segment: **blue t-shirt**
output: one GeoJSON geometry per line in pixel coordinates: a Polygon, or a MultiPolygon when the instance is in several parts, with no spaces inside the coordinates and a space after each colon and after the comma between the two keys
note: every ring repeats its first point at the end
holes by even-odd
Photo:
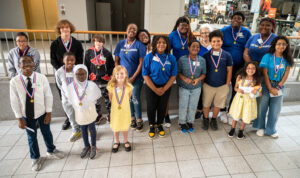
{"type": "MultiPolygon", "coordinates": [[[[273,54],[268,53],[264,55],[259,65],[259,67],[268,69],[268,76],[270,80],[280,82],[282,78],[286,69],[289,65],[285,58],[284,58],[281,66],[277,74],[275,73],[274,66],[273,54]],[[274,76],[277,75],[276,77],[274,76]]],[[[275,57],[275,61],[276,69],[277,71],[279,67],[281,62],[281,58],[277,57],[275,57]]]]}
{"type": "MultiPolygon", "coordinates": [[[[136,71],[138,67],[139,63],[139,58],[143,58],[146,54],[146,48],[144,44],[137,40],[135,42],[128,51],[128,54],[126,54],[126,49],[125,44],[126,40],[121,40],[117,45],[115,51],[114,50],[114,55],[119,57],[120,59],[120,65],[124,66],[127,69],[129,77],[132,77],[136,71]]],[[[142,79],[142,76],[140,75],[135,79],[142,79]]]]}
{"type": "Polygon", "coordinates": [[[271,46],[271,43],[276,36],[278,36],[273,33],[272,34],[268,40],[269,41],[262,41],[266,43],[265,44],[261,46],[258,41],[260,38],[260,34],[256,34],[250,37],[250,38],[246,44],[245,48],[248,48],[249,50],[249,54],[252,60],[255,61],[260,62],[271,46]],[[262,46],[261,47],[261,48],[258,47],[262,46]]]}
{"type": "Polygon", "coordinates": [[[203,56],[208,50],[208,49],[201,45],[200,46],[200,50],[198,54],[198,55],[203,56]]]}
{"type": "MultiPolygon", "coordinates": [[[[236,41],[236,44],[234,44],[234,40],[232,34],[232,27],[230,24],[229,26],[222,28],[221,31],[223,32],[224,38],[222,48],[231,54],[233,61],[233,65],[244,65],[243,54],[245,47],[245,46],[248,40],[251,36],[251,32],[246,28],[242,26],[241,29],[239,36],[236,41]]],[[[239,29],[233,31],[234,36],[236,39],[239,29]]]]}
{"type": "Polygon", "coordinates": [[[177,31],[174,31],[169,34],[170,46],[172,50],[173,48],[173,54],[176,58],[177,61],[181,56],[187,55],[189,54],[188,47],[188,43],[187,41],[184,45],[184,49],[182,49],[182,45],[181,41],[182,40],[183,43],[188,39],[184,38],[181,36],[181,40],[180,39],[180,38],[177,31]]]}
{"type": "Polygon", "coordinates": [[[233,65],[233,63],[231,55],[227,51],[223,50],[222,49],[222,53],[218,68],[218,72],[215,72],[216,67],[215,67],[213,62],[212,61],[211,56],[212,56],[214,60],[216,65],[218,64],[218,60],[219,56],[210,55],[212,50],[209,50],[208,52],[203,55],[203,57],[206,61],[206,74],[205,83],[213,87],[218,87],[223,85],[226,84],[227,72],[227,67],[233,65]]]}
{"type": "Polygon", "coordinates": [[[177,76],[177,69],[176,58],[171,54],[170,53],[167,58],[167,55],[166,54],[160,55],[157,53],[155,54],[159,57],[158,59],[153,53],[150,53],[146,55],[143,62],[142,75],[145,76],[149,76],[154,84],[158,85],[162,85],[166,84],[170,77],[173,76],[177,76]],[[159,61],[159,58],[161,59],[162,65],[159,61]],[[163,67],[162,64],[164,64],[166,65],[163,67]],[[164,71],[163,68],[166,69],[164,71]]]}
{"type": "MultiPolygon", "coordinates": [[[[199,78],[202,74],[206,74],[206,63],[204,58],[200,56],[198,56],[198,62],[195,61],[197,60],[191,60],[192,71],[194,72],[195,69],[195,73],[193,74],[194,78],[193,79],[199,78]],[[194,68],[197,67],[196,69],[194,68]]],[[[189,78],[191,78],[192,74],[191,75],[190,65],[188,57],[188,55],[184,55],[186,56],[182,56],[177,62],[178,68],[178,73],[180,73],[186,77],[189,78]]],[[[200,82],[195,86],[194,86],[191,84],[187,84],[182,80],[178,77],[177,82],[179,86],[188,89],[195,89],[201,87],[201,82],[200,82]]]]}

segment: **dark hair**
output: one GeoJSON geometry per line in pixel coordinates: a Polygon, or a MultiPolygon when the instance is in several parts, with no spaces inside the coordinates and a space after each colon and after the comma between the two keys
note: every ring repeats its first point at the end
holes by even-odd
{"type": "Polygon", "coordinates": [[[73,33],[75,31],[75,27],[74,26],[69,20],[63,19],[64,20],[60,20],[59,23],[58,21],[55,27],[55,31],[59,34],[61,34],[60,30],[62,27],[63,26],[68,25],[70,28],[70,33],[73,33]]]}
{"type": "Polygon", "coordinates": [[[253,64],[255,66],[256,70],[255,74],[253,76],[253,80],[255,85],[257,85],[261,84],[261,80],[260,77],[261,79],[260,68],[258,66],[258,62],[254,61],[248,61],[250,62],[246,62],[243,67],[243,68],[240,69],[237,73],[235,77],[240,76],[241,76],[242,79],[246,78],[247,74],[246,71],[249,64],[253,64]]]}
{"type": "Polygon", "coordinates": [[[16,38],[20,36],[24,36],[28,41],[28,37],[26,33],[22,32],[19,32],[16,34],[16,38]]]}
{"type": "Polygon", "coordinates": [[[267,17],[265,17],[261,19],[259,24],[262,24],[260,23],[267,21],[265,22],[270,22],[272,24],[273,28],[272,27],[272,32],[273,34],[276,27],[276,23],[274,19],[267,17]]]}
{"type": "Polygon", "coordinates": [[[187,23],[188,25],[187,38],[188,36],[188,42],[194,39],[195,39],[195,38],[192,32],[191,31],[190,22],[188,18],[184,16],[182,16],[178,18],[176,22],[174,27],[173,28],[172,32],[175,31],[177,31],[177,29],[180,23],[187,23]]]}
{"type": "Polygon", "coordinates": [[[152,46],[152,54],[154,55],[156,52],[157,51],[156,47],[157,43],[159,40],[161,38],[165,40],[167,45],[165,52],[167,54],[171,53],[170,52],[170,45],[169,38],[166,36],[160,35],[156,35],[153,37],[152,46]]]}
{"type": "Polygon", "coordinates": [[[213,31],[209,34],[209,39],[210,43],[212,39],[214,37],[220,37],[223,42],[224,37],[223,33],[219,30],[215,30],[213,31]]]}
{"type": "Polygon", "coordinates": [[[63,55],[63,59],[67,56],[74,56],[74,57],[76,61],[76,57],[74,53],[72,52],[65,52],[63,55]]]}
{"type": "Polygon", "coordinates": [[[199,44],[200,47],[201,45],[201,43],[196,39],[191,40],[189,43],[188,41],[188,46],[189,48],[192,44],[193,43],[195,42],[199,44]]]}
{"type": "Polygon", "coordinates": [[[33,63],[34,61],[34,60],[32,56],[28,55],[23,55],[25,56],[21,56],[19,62],[20,64],[22,60],[22,59],[26,58],[30,58],[32,61],[33,63]]]}
{"type": "Polygon", "coordinates": [[[95,34],[94,36],[93,34],[92,40],[93,44],[96,40],[103,43],[105,43],[105,39],[103,35],[101,34],[95,34]]]}
{"type": "Polygon", "coordinates": [[[231,17],[232,20],[234,16],[241,16],[244,23],[245,17],[245,15],[240,11],[236,11],[236,13],[235,11],[231,17]]]}
{"type": "Polygon", "coordinates": [[[284,36],[280,36],[282,35],[275,37],[272,42],[270,47],[268,53],[273,54],[275,53],[275,47],[278,40],[285,40],[287,44],[286,48],[283,53],[283,57],[286,59],[290,66],[293,66],[294,64],[294,60],[291,53],[290,47],[290,43],[288,39],[284,36]]]}
{"type": "Polygon", "coordinates": [[[136,37],[137,41],[138,40],[140,39],[138,37],[140,33],[145,32],[147,35],[149,39],[149,42],[148,40],[147,44],[144,45],[148,45],[151,41],[151,37],[149,32],[147,32],[149,31],[145,29],[141,29],[139,30],[138,31],[136,37]]]}
{"type": "Polygon", "coordinates": [[[126,28],[126,32],[128,28],[130,25],[135,25],[138,31],[138,26],[134,23],[129,23],[126,28]]]}

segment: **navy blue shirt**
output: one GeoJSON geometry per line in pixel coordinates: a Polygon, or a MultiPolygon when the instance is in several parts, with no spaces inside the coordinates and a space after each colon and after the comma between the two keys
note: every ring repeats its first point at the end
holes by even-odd
{"type": "Polygon", "coordinates": [[[228,66],[232,66],[233,64],[231,54],[224,50],[222,50],[222,53],[220,61],[218,68],[218,72],[215,72],[216,67],[214,65],[212,61],[211,56],[212,56],[214,60],[216,65],[218,64],[218,60],[219,56],[210,55],[212,50],[209,50],[208,52],[203,55],[203,57],[206,61],[206,74],[205,83],[213,87],[219,87],[225,84],[226,84],[227,72],[227,68],[228,66]]]}
{"type": "Polygon", "coordinates": [[[198,54],[198,55],[203,56],[208,50],[208,49],[201,45],[200,46],[200,50],[198,54]]]}
{"type": "Polygon", "coordinates": [[[252,60],[255,61],[260,62],[265,54],[266,54],[271,46],[271,43],[273,40],[277,35],[276,35],[272,33],[269,39],[262,42],[265,44],[260,44],[258,40],[260,39],[260,33],[259,33],[250,37],[250,38],[246,44],[246,46],[245,47],[249,49],[249,54],[252,60]]]}
{"type": "MultiPolygon", "coordinates": [[[[127,69],[129,77],[132,77],[136,71],[138,67],[139,63],[139,58],[143,58],[146,54],[146,48],[144,44],[137,40],[135,42],[128,51],[127,55],[126,52],[127,52],[125,46],[126,40],[121,40],[117,45],[115,51],[114,50],[114,55],[119,57],[120,59],[120,65],[124,66],[127,69]]],[[[142,79],[141,73],[136,79],[142,79]]]]}
{"type": "MultiPolygon", "coordinates": [[[[245,46],[248,40],[251,36],[251,32],[246,28],[242,26],[240,31],[239,36],[236,41],[236,44],[234,44],[234,40],[232,34],[232,27],[230,24],[229,26],[222,28],[221,31],[223,32],[224,38],[222,49],[223,49],[231,54],[233,61],[233,65],[244,65],[243,54],[245,47],[245,46]]],[[[237,30],[233,30],[234,37],[236,38],[238,34],[239,29],[235,29],[237,30]]]]}
{"type": "Polygon", "coordinates": [[[180,34],[181,38],[181,39],[180,41],[180,38],[177,31],[174,31],[169,34],[170,46],[172,50],[173,48],[173,54],[176,58],[177,61],[181,56],[187,55],[189,54],[188,47],[188,43],[187,41],[184,45],[184,49],[182,49],[182,46],[181,40],[183,43],[188,40],[187,39],[182,37],[180,34]]]}
{"type": "Polygon", "coordinates": [[[163,85],[167,83],[171,76],[177,76],[177,68],[176,59],[172,54],[166,55],[167,54],[160,55],[156,52],[157,57],[151,53],[150,53],[145,56],[143,63],[142,74],[144,76],[149,76],[154,84],[159,85],[163,85]],[[166,65],[164,67],[161,65],[164,64],[166,65]],[[162,64],[159,62],[159,60],[161,60],[162,64]]]}

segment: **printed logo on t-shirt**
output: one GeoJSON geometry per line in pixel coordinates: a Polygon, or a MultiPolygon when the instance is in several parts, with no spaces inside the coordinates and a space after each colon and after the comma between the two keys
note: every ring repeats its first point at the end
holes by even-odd
{"type": "Polygon", "coordinates": [[[127,49],[121,49],[121,51],[138,51],[138,49],[131,49],[125,50],[127,49]]]}

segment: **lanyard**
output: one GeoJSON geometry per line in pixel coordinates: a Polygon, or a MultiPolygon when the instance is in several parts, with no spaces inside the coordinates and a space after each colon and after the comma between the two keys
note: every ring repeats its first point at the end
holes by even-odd
{"type": "MultiPolygon", "coordinates": [[[[24,51],[20,57],[21,57],[27,54],[30,48],[29,45],[24,51]]],[[[20,54],[20,49],[18,48],[19,56],[20,54]]]]}
{"type": "Polygon", "coordinates": [[[125,45],[125,52],[126,50],[125,54],[128,54],[129,49],[131,48],[136,41],[136,39],[133,41],[129,47],[127,47],[128,45],[127,40],[126,38],[125,45]]]}
{"type": "MultiPolygon", "coordinates": [[[[33,103],[34,102],[33,99],[35,91],[35,87],[34,87],[32,92],[31,95],[27,89],[25,82],[22,76],[22,74],[20,74],[20,79],[22,83],[23,87],[25,90],[27,94],[31,99],[30,102],[33,103]]],[[[33,84],[37,83],[36,82],[36,75],[34,71],[33,76],[33,84]]]]}
{"type": "Polygon", "coordinates": [[[86,91],[86,90],[88,86],[88,81],[86,81],[86,85],[83,93],[82,96],[79,96],[79,93],[75,82],[73,82],[73,84],[77,97],[79,101],[79,106],[82,106],[82,101],[84,98],[86,91]]]}
{"type": "Polygon", "coordinates": [[[168,54],[166,57],[165,63],[164,64],[162,63],[160,58],[155,54],[155,55],[159,60],[159,61],[163,68],[162,69],[164,72],[165,70],[165,66],[167,62],[168,58],[168,54]]]}
{"type": "Polygon", "coordinates": [[[191,60],[190,59],[190,54],[188,58],[189,62],[189,64],[191,75],[192,73],[191,79],[194,79],[194,74],[197,68],[198,60],[198,55],[196,58],[196,64],[194,70],[192,70],[191,60]]]}
{"type": "MultiPolygon", "coordinates": [[[[253,78],[248,85],[247,87],[250,87],[253,81],[253,78]]],[[[245,79],[243,79],[242,86],[244,86],[245,79]]]]}
{"type": "Polygon", "coordinates": [[[115,95],[117,102],[119,106],[118,105],[118,109],[121,109],[121,105],[124,97],[125,91],[125,86],[123,86],[122,95],[120,100],[117,93],[117,87],[115,87],[115,95]]]}
{"type": "Polygon", "coordinates": [[[67,47],[62,39],[61,37],[61,39],[62,43],[65,48],[66,51],[69,52],[70,52],[70,51],[72,44],[72,37],[70,37],[70,43],[69,48],[67,47]]]}
{"type": "Polygon", "coordinates": [[[274,52],[273,56],[274,68],[275,76],[274,74],[275,79],[277,77],[277,73],[278,73],[282,65],[283,61],[283,57],[282,55],[280,64],[277,71],[276,66],[275,57],[276,59],[275,54],[274,52]]]}
{"type": "MultiPolygon", "coordinates": [[[[73,80],[73,76],[71,79],[67,79],[71,77],[67,77],[66,72],[67,74],[66,69],[66,68],[65,66],[64,73],[66,80],[67,85],[69,85],[73,80]]],[[[73,67],[72,69],[72,76],[73,74],[73,67]]]]}
{"type": "Polygon", "coordinates": [[[222,48],[220,54],[220,56],[219,54],[217,65],[215,62],[212,56],[213,50],[211,50],[211,55],[210,56],[213,63],[216,69],[215,68],[215,72],[218,72],[218,69],[221,57],[222,53],[222,48]]]}
{"type": "MultiPolygon", "coordinates": [[[[272,32],[267,39],[261,44],[260,44],[259,48],[263,48],[261,47],[265,45],[263,44],[266,44],[268,40],[269,40],[272,35],[272,32]]],[[[260,36],[261,41],[263,41],[261,37],[261,33],[260,36]]]]}
{"type": "Polygon", "coordinates": [[[241,30],[241,26],[236,37],[234,37],[233,28],[231,26],[232,30],[232,36],[234,40],[234,44],[236,44],[236,42],[239,36],[241,30]]]}
{"type": "Polygon", "coordinates": [[[186,38],[185,42],[183,42],[179,31],[177,29],[178,36],[179,34],[180,41],[182,45],[182,48],[184,51],[185,47],[184,47],[187,42],[188,36],[187,34],[187,40],[186,38]]]}
{"type": "Polygon", "coordinates": [[[103,46],[100,51],[99,58],[98,57],[97,53],[96,48],[94,48],[95,60],[96,58],[97,66],[98,70],[100,67],[100,62],[99,62],[103,52],[103,46]]]}

